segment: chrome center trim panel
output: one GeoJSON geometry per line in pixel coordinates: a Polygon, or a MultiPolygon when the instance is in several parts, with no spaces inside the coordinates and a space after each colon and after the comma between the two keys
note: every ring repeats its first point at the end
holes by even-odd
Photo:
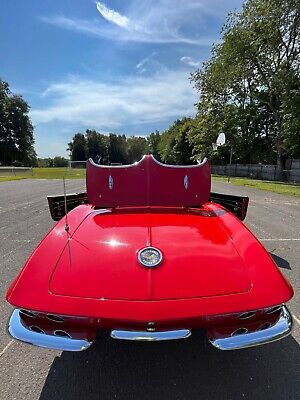
{"type": "Polygon", "coordinates": [[[15,309],[12,313],[8,323],[8,332],[14,339],[30,344],[45,348],[66,351],[80,351],[85,350],[90,347],[93,342],[85,339],[74,339],[70,338],[51,335],[43,333],[39,333],[32,331],[24,326],[19,313],[20,309],[15,309]]]}
{"type": "Polygon", "coordinates": [[[282,306],[281,313],[276,323],[269,327],[265,329],[258,331],[235,335],[222,338],[215,337],[211,335],[210,331],[206,332],[209,340],[213,346],[221,350],[233,350],[251,347],[261,345],[275,341],[283,338],[287,336],[291,333],[293,323],[291,314],[290,313],[286,306],[282,306]]]}
{"type": "Polygon", "coordinates": [[[172,340],[188,338],[191,334],[191,331],[187,329],[182,329],[180,330],[163,331],[155,332],[139,331],[135,331],[115,330],[111,331],[111,337],[115,339],[129,340],[140,341],[155,341],[172,340]]]}

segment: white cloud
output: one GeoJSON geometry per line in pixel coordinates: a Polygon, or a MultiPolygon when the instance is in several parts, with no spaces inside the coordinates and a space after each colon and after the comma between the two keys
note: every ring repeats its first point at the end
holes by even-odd
{"type": "Polygon", "coordinates": [[[73,19],[62,16],[56,16],[52,17],[39,17],[42,21],[59,27],[65,29],[76,31],[95,36],[102,37],[106,35],[106,31],[92,21],[85,20],[73,19]]]}
{"type": "Polygon", "coordinates": [[[150,55],[140,60],[136,66],[136,68],[139,74],[143,74],[148,73],[153,74],[153,72],[159,73],[157,72],[161,71],[166,70],[166,68],[161,62],[154,58],[157,54],[157,52],[152,52],[150,55]]]}
{"type": "Polygon", "coordinates": [[[151,54],[140,61],[136,66],[137,69],[140,69],[152,59],[157,53],[158,52],[152,52],[151,54]]]}
{"type": "Polygon", "coordinates": [[[105,27],[94,20],[88,20],[74,19],[63,16],[55,16],[51,17],[40,17],[40,20],[49,24],[65,29],[75,31],[94,36],[111,40],[125,42],[157,43],[159,44],[168,43],[180,43],[201,46],[210,46],[218,39],[211,37],[195,38],[187,37],[171,32],[152,32],[124,29],[120,31],[121,28],[117,26],[105,27]]]}
{"type": "Polygon", "coordinates": [[[235,5],[240,4],[242,0],[228,0],[225,5],[221,2],[217,0],[175,0],[154,0],[133,0],[125,2],[126,10],[126,16],[117,11],[109,8],[103,2],[97,2],[96,5],[98,11],[103,19],[100,18],[89,20],[77,19],[64,16],[56,16],[40,17],[43,21],[57,26],[62,28],[84,33],[111,40],[120,41],[128,41],[150,43],[180,43],[201,46],[209,46],[218,41],[218,37],[213,37],[207,34],[205,29],[208,15],[212,16],[217,19],[225,17],[226,13],[235,5]],[[104,24],[103,18],[108,23],[104,24]]]}
{"type": "Polygon", "coordinates": [[[69,77],[65,82],[51,83],[44,93],[44,98],[49,98],[49,105],[44,108],[31,110],[31,118],[35,124],[54,122],[60,121],[68,125],[92,127],[103,130],[111,130],[130,125],[141,125],[149,123],[158,123],[181,117],[195,114],[194,105],[197,95],[189,82],[187,73],[182,71],[166,71],[151,77],[144,77],[138,76],[120,79],[120,81],[111,83],[82,79],[78,77],[69,77]]]}
{"type": "Polygon", "coordinates": [[[181,61],[186,64],[192,67],[197,68],[201,65],[201,62],[199,61],[194,60],[192,57],[186,56],[184,56],[180,58],[180,62],[181,61]]]}
{"type": "Polygon", "coordinates": [[[108,21],[120,27],[124,28],[128,28],[129,26],[129,19],[125,16],[124,16],[117,12],[111,9],[107,8],[104,4],[100,2],[96,2],[96,6],[100,14],[108,21]]]}

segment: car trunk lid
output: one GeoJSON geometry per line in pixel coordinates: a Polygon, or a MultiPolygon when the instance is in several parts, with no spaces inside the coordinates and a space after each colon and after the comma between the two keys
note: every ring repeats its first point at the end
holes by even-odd
{"type": "Polygon", "coordinates": [[[161,300],[215,296],[244,292],[250,290],[251,284],[244,263],[227,234],[218,223],[217,217],[181,212],[152,212],[148,211],[124,212],[114,211],[108,214],[88,216],[80,225],[61,254],[50,281],[50,290],[56,294],[70,296],[103,299],[134,300],[161,300]],[[145,268],[139,262],[137,256],[138,251],[147,246],[152,246],[160,249],[163,255],[163,262],[156,268],[145,268]]]}

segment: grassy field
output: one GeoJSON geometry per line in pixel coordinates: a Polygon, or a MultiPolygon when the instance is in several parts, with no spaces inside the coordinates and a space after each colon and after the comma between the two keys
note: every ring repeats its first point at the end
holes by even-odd
{"type": "Polygon", "coordinates": [[[33,173],[31,177],[33,178],[40,179],[60,179],[64,177],[64,178],[69,179],[80,179],[85,178],[86,173],[86,169],[72,168],[33,168],[33,173]]]}
{"type": "MultiPolygon", "coordinates": [[[[283,183],[279,182],[269,182],[258,180],[243,178],[232,177],[229,184],[233,184],[235,185],[252,187],[256,189],[269,191],[274,192],[280,194],[291,195],[300,197],[300,185],[288,184],[283,183]]],[[[211,178],[216,181],[227,182],[227,177],[223,176],[215,176],[215,175],[211,178]]]]}
{"type": "Polygon", "coordinates": [[[16,180],[20,180],[25,178],[26,177],[18,176],[0,176],[0,182],[7,181],[16,180]]]}
{"type": "Polygon", "coordinates": [[[0,182],[3,181],[23,179],[62,179],[63,177],[66,179],[81,179],[85,177],[86,170],[77,168],[72,169],[68,168],[33,168],[32,171],[27,171],[22,173],[18,173],[18,175],[15,175],[10,172],[3,174],[3,176],[0,176],[0,182]]]}

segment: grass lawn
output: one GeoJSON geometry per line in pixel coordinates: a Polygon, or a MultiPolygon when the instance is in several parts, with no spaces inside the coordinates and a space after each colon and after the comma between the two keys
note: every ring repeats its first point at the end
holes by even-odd
{"type": "Polygon", "coordinates": [[[31,178],[42,179],[60,179],[64,177],[64,178],[69,179],[81,179],[85,178],[86,174],[86,170],[85,169],[73,168],[33,168],[33,172],[31,176],[27,176],[31,178]]]}
{"type": "Polygon", "coordinates": [[[3,176],[0,176],[0,182],[3,181],[15,180],[24,179],[62,179],[63,177],[66,179],[85,179],[86,170],[77,168],[72,169],[68,168],[33,168],[32,172],[28,171],[14,175],[9,172],[4,173],[3,176]]]}
{"type": "Polygon", "coordinates": [[[17,180],[24,179],[24,177],[20,176],[0,176],[0,182],[6,181],[17,180]]]}
{"type": "MultiPolygon", "coordinates": [[[[278,182],[269,182],[258,180],[244,178],[230,177],[230,184],[253,187],[253,188],[273,192],[280,194],[291,195],[300,197],[300,185],[291,184],[278,182]]],[[[223,176],[219,176],[213,175],[212,179],[216,181],[227,182],[227,177],[223,176]]]]}

